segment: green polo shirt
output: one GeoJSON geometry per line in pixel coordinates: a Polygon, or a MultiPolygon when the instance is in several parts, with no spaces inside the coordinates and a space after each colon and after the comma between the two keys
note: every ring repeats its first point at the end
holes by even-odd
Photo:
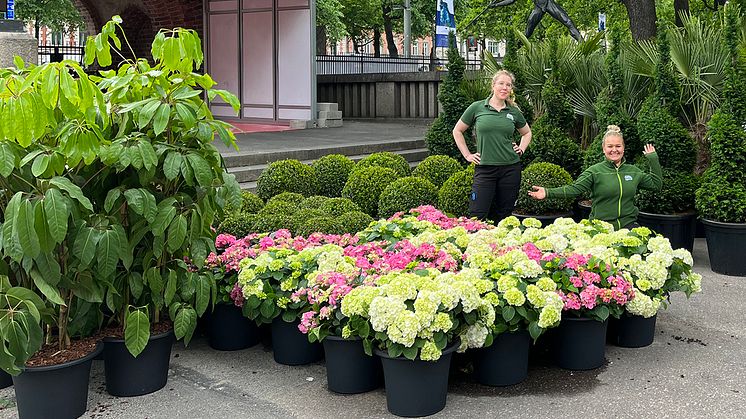
{"type": "Polygon", "coordinates": [[[480,155],[482,165],[495,165],[499,166],[513,164],[519,162],[520,158],[513,148],[513,135],[516,130],[526,126],[526,120],[518,108],[506,104],[506,107],[498,111],[489,104],[490,97],[486,99],[477,101],[471,104],[460,118],[463,123],[475,129],[477,141],[477,151],[480,155]]]}

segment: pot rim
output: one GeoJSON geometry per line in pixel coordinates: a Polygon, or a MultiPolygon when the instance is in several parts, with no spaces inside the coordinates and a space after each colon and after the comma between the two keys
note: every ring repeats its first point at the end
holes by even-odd
{"type": "Polygon", "coordinates": [[[327,340],[327,339],[333,341],[341,341],[356,342],[361,341],[363,340],[359,336],[355,336],[350,338],[344,338],[340,336],[331,335],[327,335],[322,341],[327,340]]]}
{"type": "Polygon", "coordinates": [[[746,229],[746,223],[734,223],[722,222],[708,219],[699,217],[701,221],[705,226],[721,227],[737,229],[746,229]]]}
{"type": "MultiPolygon", "coordinates": [[[[413,361],[432,362],[438,362],[443,356],[455,352],[459,345],[459,339],[457,339],[448,346],[442,350],[441,356],[438,360],[432,361],[423,361],[418,357],[413,360],[413,361]]],[[[382,358],[396,360],[401,360],[412,361],[407,358],[402,355],[397,357],[390,357],[387,350],[382,350],[375,347],[373,351],[375,355],[377,355],[382,358]]]]}
{"type": "Polygon", "coordinates": [[[677,220],[686,220],[692,218],[696,218],[697,214],[697,211],[693,210],[688,212],[673,214],[666,214],[652,213],[641,211],[639,211],[638,216],[641,215],[649,217],[653,217],[662,219],[677,220]]]}
{"type": "MultiPolygon", "coordinates": [[[[148,340],[150,341],[153,340],[164,338],[174,334],[174,329],[172,328],[165,332],[155,335],[151,335],[148,340]]],[[[124,343],[125,339],[113,337],[105,337],[102,342],[120,343],[124,343]]]]}
{"type": "Polygon", "coordinates": [[[33,367],[35,366],[23,366],[23,372],[43,372],[52,371],[81,364],[93,359],[97,356],[102,352],[104,348],[103,341],[99,341],[96,346],[95,349],[85,356],[81,358],[63,363],[59,364],[43,366],[33,367]]]}

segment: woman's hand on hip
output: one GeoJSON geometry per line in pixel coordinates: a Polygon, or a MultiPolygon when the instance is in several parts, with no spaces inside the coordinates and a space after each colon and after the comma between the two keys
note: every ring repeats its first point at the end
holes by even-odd
{"type": "Polygon", "coordinates": [[[520,145],[513,143],[513,148],[515,152],[519,155],[521,155],[523,154],[525,150],[523,150],[520,146],[520,145]]]}
{"type": "Polygon", "coordinates": [[[466,161],[470,163],[479,164],[481,159],[480,153],[473,153],[466,156],[465,157],[466,161]]]}
{"type": "Polygon", "coordinates": [[[535,199],[542,200],[546,198],[546,189],[542,187],[538,186],[532,186],[532,191],[528,191],[528,195],[535,199]]]}

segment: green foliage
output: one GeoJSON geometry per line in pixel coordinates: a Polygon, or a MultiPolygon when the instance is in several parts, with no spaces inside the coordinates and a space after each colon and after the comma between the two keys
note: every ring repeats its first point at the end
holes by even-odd
{"type": "Polygon", "coordinates": [[[746,184],[746,131],[736,119],[734,113],[728,113],[725,106],[716,112],[711,119],[708,126],[708,137],[710,141],[711,163],[710,170],[713,175],[720,177],[729,182],[746,184]]]}
{"type": "Polygon", "coordinates": [[[282,214],[269,214],[267,215],[259,215],[255,220],[253,226],[254,232],[261,233],[270,233],[278,230],[287,228],[292,226],[292,220],[290,215],[282,214]]]}
{"type": "Polygon", "coordinates": [[[346,34],[345,25],[342,20],[344,15],[342,11],[343,7],[339,0],[318,0],[316,3],[316,26],[325,28],[327,37],[333,42],[335,42],[343,38],[346,34]]]}
{"type": "Polygon", "coordinates": [[[526,166],[535,162],[547,162],[556,164],[564,168],[573,176],[577,176],[580,172],[583,158],[579,145],[564,132],[554,126],[547,124],[545,119],[542,116],[532,128],[533,137],[531,144],[522,158],[522,163],[526,166]]]}
{"type": "Polygon", "coordinates": [[[340,154],[332,154],[330,155],[325,155],[313,162],[311,166],[316,174],[320,187],[319,194],[330,197],[339,197],[346,181],[355,164],[352,160],[345,156],[340,154]]]}
{"type": "Polygon", "coordinates": [[[264,205],[264,201],[255,194],[251,192],[247,191],[241,191],[241,195],[242,201],[240,210],[247,213],[257,213],[262,209],[264,205]]]}
{"type": "Polygon", "coordinates": [[[258,216],[257,215],[243,212],[237,212],[231,214],[224,219],[223,220],[218,227],[216,233],[219,234],[229,234],[238,238],[242,238],[253,232],[254,222],[258,216]]]}
{"type": "Polygon", "coordinates": [[[351,200],[347,198],[330,198],[324,202],[320,205],[319,209],[329,215],[334,217],[338,217],[346,213],[354,211],[361,211],[361,207],[351,200]]]}
{"type": "Polygon", "coordinates": [[[387,218],[400,211],[406,211],[424,205],[435,205],[438,195],[438,188],[426,179],[413,176],[409,176],[397,180],[388,185],[381,194],[378,205],[378,217],[387,218]]]}
{"type": "Polygon", "coordinates": [[[694,202],[695,192],[699,186],[699,179],[692,173],[688,173],[670,170],[664,170],[662,178],[663,186],[660,191],[639,190],[635,198],[636,204],[641,211],[650,213],[661,214],[674,214],[687,212],[694,210],[694,202]]]}
{"type": "Polygon", "coordinates": [[[296,230],[296,235],[307,237],[314,233],[335,234],[342,234],[343,232],[342,227],[337,219],[327,216],[321,216],[308,219],[296,230]]]}
{"type": "Polygon", "coordinates": [[[342,192],[342,197],[349,199],[359,206],[362,211],[372,216],[377,215],[378,209],[378,200],[385,187],[400,177],[394,170],[382,167],[369,167],[353,172],[350,176],[342,192]]]}
{"type": "Polygon", "coordinates": [[[38,29],[45,26],[53,31],[58,32],[70,33],[80,28],[84,29],[85,23],[75,4],[70,0],[16,0],[15,5],[16,18],[22,20],[27,24],[34,23],[38,37],[38,29]]]}
{"type": "Polygon", "coordinates": [[[463,170],[463,168],[458,161],[448,156],[442,155],[431,155],[417,165],[411,175],[426,179],[438,188],[440,188],[445,181],[455,173],[463,170]]]}
{"type": "Polygon", "coordinates": [[[299,205],[292,202],[284,201],[278,201],[280,200],[272,201],[270,200],[260,211],[258,214],[260,217],[268,215],[274,215],[278,214],[290,216],[299,210],[299,205]]]}
{"type": "Polygon", "coordinates": [[[456,217],[469,215],[469,196],[472,190],[474,174],[474,166],[470,165],[467,169],[458,172],[451,176],[441,187],[438,194],[438,208],[448,214],[456,217]]]}
{"type": "Polygon", "coordinates": [[[567,96],[562,90],[558,83],[554,78],[550,78],[545,84],[542,90],[542,96],[546,112],[536,121],[536,125],[540,122],[568,133],[572,127],[575,120],[575,116],[567,96]]]}
{"type": "Polygon", "coordinates": [[[339,223],[343,232],[346,233],[354,234],[365,229],[374,219],[369,215],[361,211],[353,211],[341,215],[337,220],[339,223]]]}
{"type": "Polygon", "coordinates": [[[731,223],[746,223],[746,186],[742,184],[731,183],[722,178],[716,176],[712,176],[706,172],[704,176],[705,180],[696,192],[696,205],[699,216],[705,219],[731,223]]]}
{"type": "Polygon", "coordinates": [[[313,169],[297,160],[291,159],[272,162],[260,175],[257,181],[257,193],[260,198],[266,201],[272,197],[283,192],[292,192],[299,193],[305,196],[309,196],[317,194],[319,189],[318,180],[313,169]]]}
{"type": "MultiPolygon", "coordinates": [[[[432,123],[429,127],[425,137],[426,146],[430,155],[446,155],[460,162],[466,162],[455,144],[452,132],[455,125],[448,125],[445,119],[444,115],[440,114],[432,123]]],[[[464,135],[470,150],[476,150],[476,143],[475,139],[471,134],[471,130],[468,130],[464,135]]]]}
{"type": "Polygon", "coordinates": [[[660,21],[658,26],[657,35],[657,45],[659,57],[656,63],[654,80],[655,84],[655,94],[658,100],[659,105],[668,110],[672,115],[676,115],[679,107],[680,97],[681,93],[679,84],[674,76],[671,61],[671,55],[667,28],[664,21],[660,21]]]}
{"type": "Polygon", "coordinates": [[[330,215],[319,209],[313,209],[307,208],[305,209],[301,209],[294,213],[291,217],[291,223],[290,228],[293,233],[297,233],[301,228],[305,222],[312,218],[321,217],[327,217],[330,215]]]}
{"type": "Polygon", "coordinates": [[[315,195],[305,199],[300,205],[300,209],[319,209],[323,203],[330,199],[329,197],[319,195],[315,195]]]}
{"type": "MultiPolygon", "coordinates": [[[[693,139],[677,118],[660,106],[657,98],[649,97],[638,115],[638,132],[642,144],[650,143],[654,145],[659,156],[661,165],[664,168],[688,172],[692,172],[695,164],[696,156],[696,146],[693,139]]],[[[627,154],[628,160],[637,157],[627,154]]]]}
{"type": "Polygon", "coordinates": [[[267,201],[267,205],[275,202],[282,201],[291,203],[299,206],[306,198],[301,194],[293,192],[283,192],[274,196],[267,201]]]}
{"type": "Polygon", "coordinates": [[[522,173],[521,184],[515,211],[517,213],[525,215],[552,215],[570,211],[573,203],[573,199],[565,198],[537,200],[530,197],[527,192],[534,186],[541,186],[547,188],[551,188],[572,184],[572,179],[568,172],[561,167],[555,164],[542,162],[529,165],[522,173]]]}
{"type": "Polygon", "coordinates": [[[370,167],[382,167],[392,169],[400,176],[408,176],[410,173],[410,168],[408,163],[403,156],[390,152],[377,152],[379,153],[374,153],[360,160],[355,166],[352,171],[355,172],[370,167]]]}

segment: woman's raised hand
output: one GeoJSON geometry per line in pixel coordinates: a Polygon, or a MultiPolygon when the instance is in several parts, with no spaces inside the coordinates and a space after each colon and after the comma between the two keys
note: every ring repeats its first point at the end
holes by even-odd
{"type": "Polygon", "coordinates": [[[535,199],[542,200],[546,198],[546,189],[542,187],[538,186],[532,186],[532,191],[528,191],[528,195],[535,199]]]}
{"type": "Polygon", "coordinates": [[[651,143],[650,145],[649,143],[644,146],[643,154],[646,155],[655,152],[655,148],[651,143]]]}

